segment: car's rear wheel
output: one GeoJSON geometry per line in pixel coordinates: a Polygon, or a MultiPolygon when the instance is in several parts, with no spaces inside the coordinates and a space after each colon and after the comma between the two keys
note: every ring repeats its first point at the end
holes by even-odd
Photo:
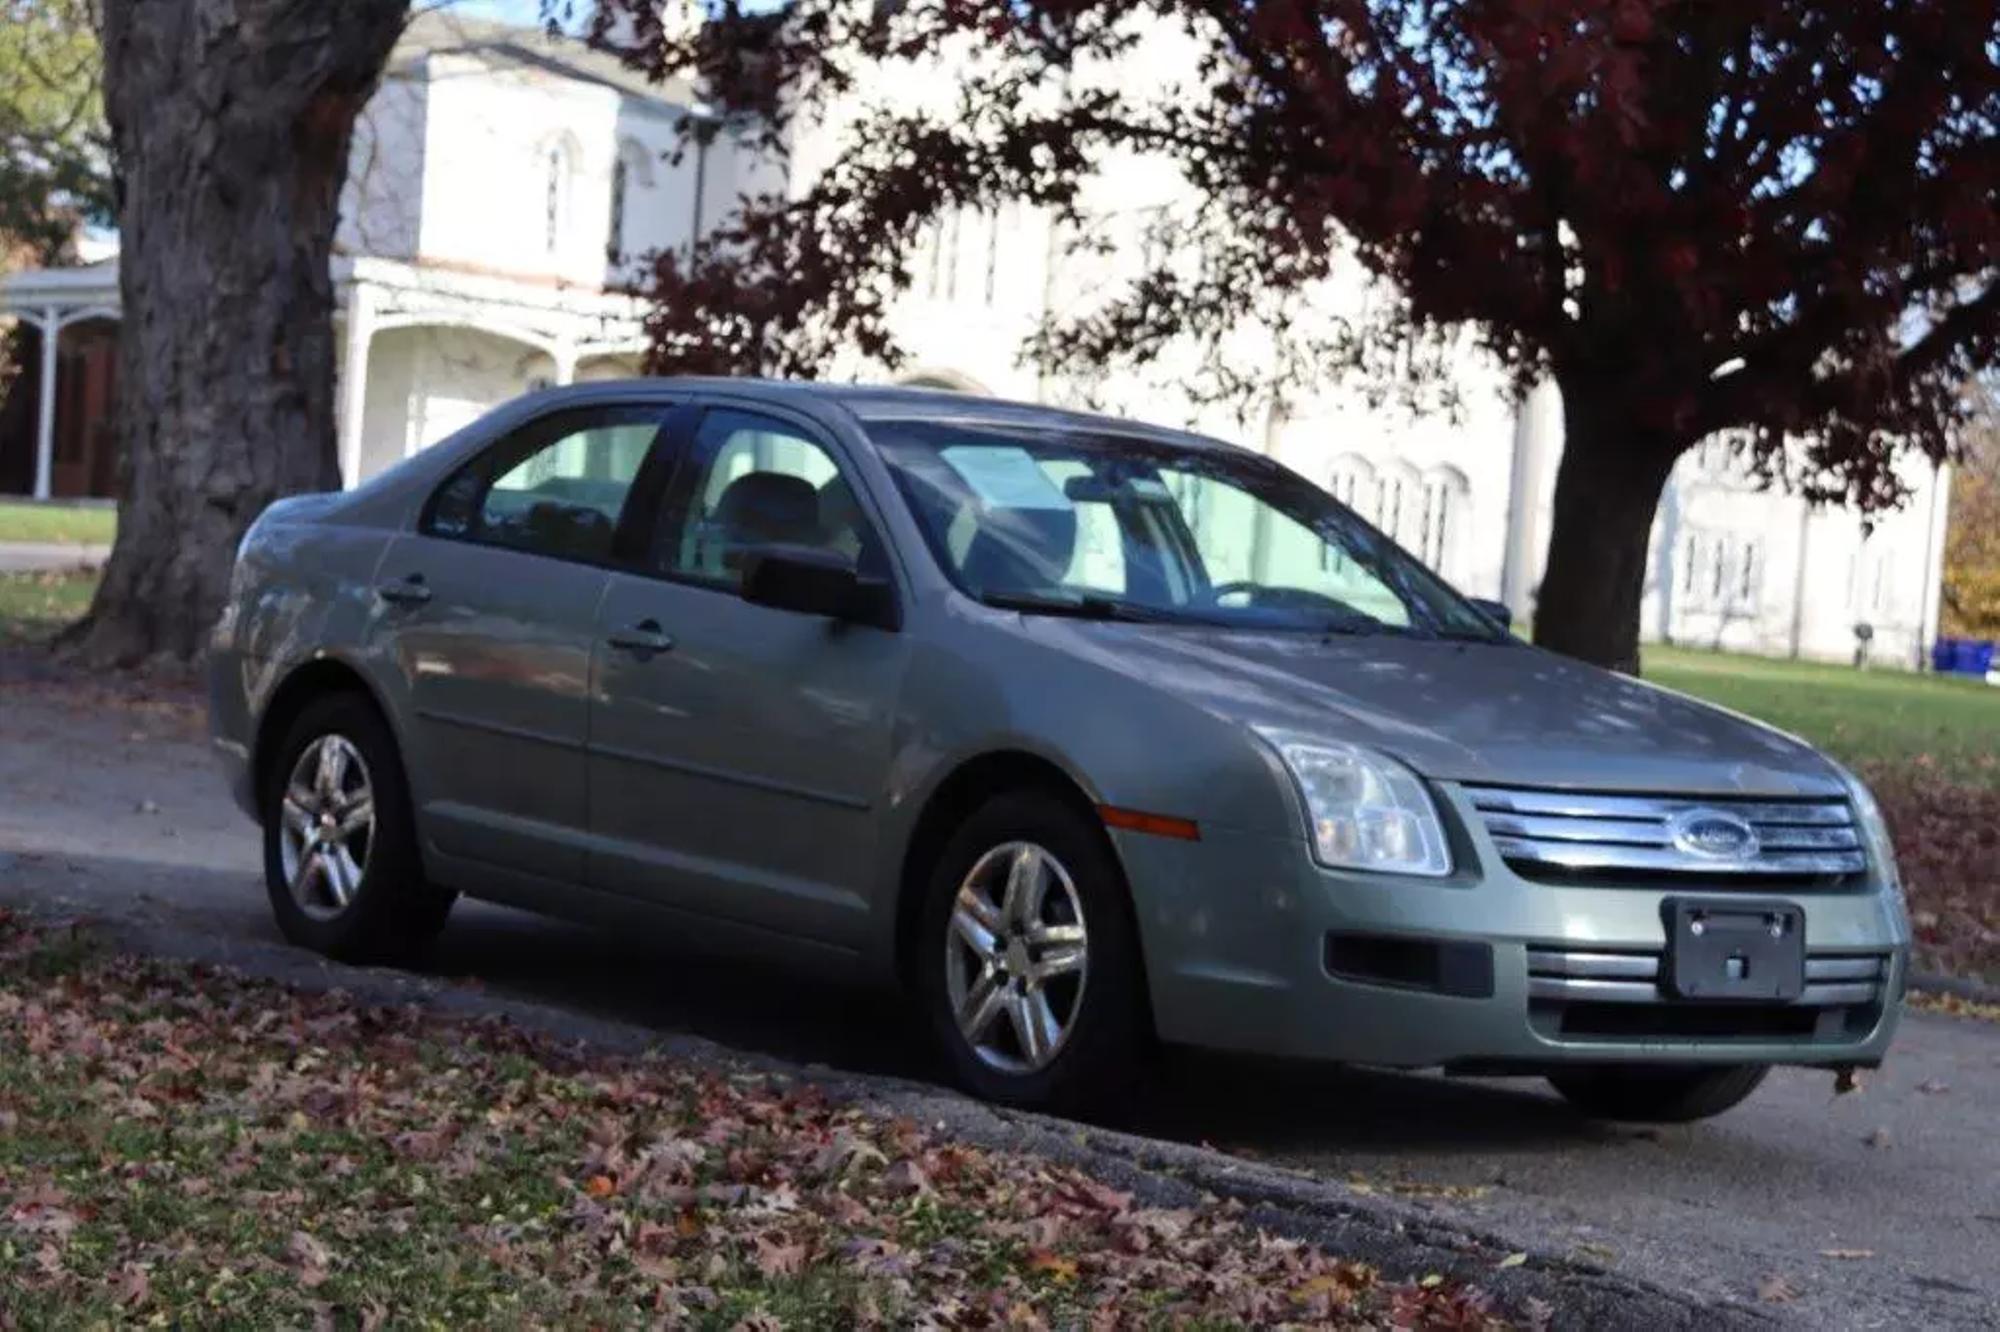
{"type": "Polygon", "coordinates": [[[996,797],[972,814],[951,838],[935,867],[928,889],[918,947],[917,980],[931,1026],[957,1080],[980,1097],[1006,1104],[1099,1115],[1117,1108],[1151,1046],[1141,959],[1123,876],[1102,829],[1055,795],[1025,790],[996,797]]]}
{"type": "Polygon", "coordinates": [[[456,895],[428,884],[423,878],[407,784],[392,734],[371,700],[354,693],[337,693],[310,702],[291,723],[268,770],[259,803],[263,819],[267,888],[278,924],[288,940],[345,962],[403,961],[421,950],[441,930],[456,895]]]}
{"type": "Polygon", "coordinates": [[[1761,1065],[1736,1065],[1719,1067],[1679,1068],[1667,1066],[1613,1066],[1582,1068],[1551,1073],[1548,1080],[1561,1095],[1582,1112],[1593,1117],[1634,1122],[1683,1123],[1712,1117],[1735,1107],[1752,1094],[1768,1075],[1769,1067],[1761,1065]]]}

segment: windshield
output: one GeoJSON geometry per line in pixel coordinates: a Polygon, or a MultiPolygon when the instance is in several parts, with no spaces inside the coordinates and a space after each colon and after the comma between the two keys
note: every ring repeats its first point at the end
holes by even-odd
{"type": "Polygon", "coordinates": [[[964,592],[990,604],[1031,612],[1320,632],[1375,633],[1503,641],[1506,634],[1413,558],[1325,493],[1272,461],[1250,453],[1071,431],[941,422],[883,422],[870,428],[939,563],[964,592]]]}

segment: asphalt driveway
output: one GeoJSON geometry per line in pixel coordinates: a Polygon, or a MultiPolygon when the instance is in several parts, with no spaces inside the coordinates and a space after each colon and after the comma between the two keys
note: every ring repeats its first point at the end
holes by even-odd
{"type": "MultiPolygon", "coordinates": [[[[1524,1249],[1581,1260],[1789,1321],[1820,1326],[2000,1326],[2000,1026],[1913,1014],[1890,1063],[1857,1094],[1835,1097],[1828,1075],[1784,1071],[1739,1110],[1704,1126],[1630,1130],[1584,1121],[1531,1081],[1477,1082],[1369,1071],[1277,1067],[1186,1055],[1172,1060],[1146,1094],[1139,1130],[1314,1172],[1362,1196],[1391,1196],[1524,1249]]],[[[228,802],[186,707],[132,705],[36,685],[0,684],[0,900],[166,923],[199,933],[214,957],[276,941],[258,882],[254,832],[228,802]]],[[[928,1076],[929,1066],[909,1014],[894,998],[679,953],[669,945],[614,938],[486,906],[462,906],[432,965],[444,977],[760,1052],[857,1071],[928,1076]]]]}

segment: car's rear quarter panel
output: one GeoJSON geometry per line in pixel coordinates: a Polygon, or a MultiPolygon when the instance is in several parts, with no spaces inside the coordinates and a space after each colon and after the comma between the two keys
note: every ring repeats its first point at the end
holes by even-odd
{"type": "Polygon", "coordinates": [[[327,654],[339,657],[367,673],[360,656],[378,607],[372,591],[375,573],[392,534],[387,528],[344,524],[317,517],[294,519],[278,516],[257,525],[239,556],[230,603],[213,642],[210,669],[211,729],[224,753],[238,752],[245,763],[255,762],[258,727],[272,699],[288,677],[304,664],[327,654]]]}

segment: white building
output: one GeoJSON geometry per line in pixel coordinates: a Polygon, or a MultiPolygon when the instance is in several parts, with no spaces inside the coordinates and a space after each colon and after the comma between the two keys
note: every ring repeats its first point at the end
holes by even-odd
{"type": "MultiPolygon", "coordinates": [[[[676,126],[689,115],[713,123],[686,86],[655,85],[575,43],[433,11],[416,18],[358,127],[333,266],[339,307],[341,467],[350,484],[448,435],[490,407],[532,386],[633,373],[643,344],[641,303],[618,293],[645,254],[686,244],[751,190],[784,186],[786,176],[742,152],[725,130],[680,152],[676,126]]],[[[1114,249],[1080,260],[1041,214],[1021,206],[945,217],[930,228],[915,260],[916,285],[895,312],[900,339],[916,353],[902,379],[1032,400],[1095,404],[1172,424],[1191,424],[1270,452],[1357,508],[1469,593],[1501,599],[1531,617],[1546,548],[1562,414],[1551,390],[1516,404],[1498,373],[1469,354],[1460,360],[1458,417],[1373,408],[1341,383],[1276,404],[1252,427],[1196,408],[1174,390],[1190,367],[1171,364],[1086,385],[1050,381],[1020,361],[1020,342],[1047,315],[1082,308],[1146,263],[1182,188],[1163,163],[1136,158],[1107,163],[1088,204],[1114,249]]],[[[1943,478],[1927,466],[1910,466],[1911,502],[1867,528],[1853,511],[1817,508],[1751,486],[1715,444],[1682,460],[1659,512],[1643,623],[1647,638],[1837,659],[1852,655],[1857,623],[1873,627],[1872,660],[1912,665],[1935,631],[1945,515],[1943,478]]],[[[118,311],[115,263],[19,275],[0,285],[0,311],[56,333],[61,354],[19,378],[36,411],[0,411],[0,479],[31,475],[34,494],[103,490],[106,468],[65,458],[94,436],[61,418],[90,401],[70,349],[118,311]]],[[[791,179],[802,183],[833,154],[847,118],[836,112],[794,142],[791,179]]],[[[941,95],[952,79],[907,80],[907,96],[941,95]]],[[[91,381],[102,395],[105,357],[97,356],[91,381]]]]}

